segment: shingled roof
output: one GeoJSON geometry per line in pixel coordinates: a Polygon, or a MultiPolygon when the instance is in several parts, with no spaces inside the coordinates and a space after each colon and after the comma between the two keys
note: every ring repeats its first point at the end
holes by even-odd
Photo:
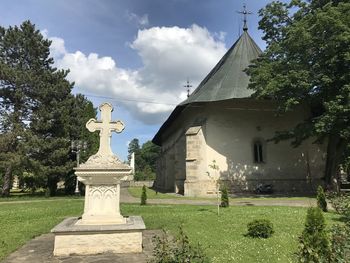
{"type": "Polygon", "coordinates": [[[211,71],[188,98],[177,106],[166,121],[163,124],[153,139],[154,143],[161,145],[161,135],[165,130],[182,111],[189,104],[200,102],[208,102],[219,101],[237,98],[247,98],[252,95],[253,91],[248,89],[249,77],[244,71],[250,65],[252,60],[256,59],[262,51],[261,50],[250,36],[245,29],[243,33],[239,38],[211,71]]]}

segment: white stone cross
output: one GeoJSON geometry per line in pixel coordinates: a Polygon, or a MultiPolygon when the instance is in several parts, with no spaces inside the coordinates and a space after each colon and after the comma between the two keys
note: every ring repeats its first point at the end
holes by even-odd
{"type": "Polygon", "coordinates": [[[112,105],[108,103],[104,103],[100,105],[99,109],[101,112],[101,121],[97,121],[96,119],[90,119],[86,124],[86,128],[91,132],[98,130],[100,131],[100,142],[99,149],[96,155],[101,155],[102,157],[106,156],[113,155],[111,148],[110,142],[111,136],[113,131],[119,133],[123,131],[125,127],[122,121],[111,121],[111,113],[113,109],[112,105]]]}

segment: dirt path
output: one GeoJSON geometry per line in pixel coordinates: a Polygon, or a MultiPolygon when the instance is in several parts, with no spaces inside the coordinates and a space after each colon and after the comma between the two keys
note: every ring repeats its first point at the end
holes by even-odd
{"type": "MultiPolygon", "coordinates": [[[[287,200],[276,198],[260,198],[243,200],[240,198],[236,200],[234,199],[230,201],[230,205],[247,206],[281,206],[304,207],[316,206],[316,200],[299,200],[295,199],[287,200]]],[[[146,203],[151,204],[186,205],[215,205],[217,204],[215,199],[211,200],[197,200],[181,199],[148,199],[146,203]]],[[[6,201],[0,202],[0,205],[9,204],[37,203],[40,202],[52,202],[62,200],[75,200],[79,201],[84,200],[81,198],[59,198],[55,199],[47,199],[33,200],[11,201],[6,201]]],[[[131,196],[127,188],[121,188],[121,203],[139,203],[141,199],[131,196]]]]}
{"type": "MultiPolygon", "coordinates": [[[[303,207],[308,207],[316,205],[316,200],[287,200],[270,198],[268,199],[264,198],[260,199],[258,198],[255,200],[243,200],[245,199],[230,200],[230,205],[247,206],[282,206],[303,207]]],[[[167,204],[174,205],[178,204],[189,205],[216,205],[217,203],[216,199],[210,200],[200,200],[178,199],[148,199],[147,202],[149,204],[167,204]]],[[[126,188],[121,188],[121,203],[139,203],[140,199],[132,196],[126,188]]]]}

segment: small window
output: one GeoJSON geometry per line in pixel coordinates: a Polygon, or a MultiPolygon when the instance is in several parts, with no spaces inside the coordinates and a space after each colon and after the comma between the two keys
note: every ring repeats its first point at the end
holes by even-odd
{"type": "Polygon", "coordinates": [[[264,162],[263,149],[263,145],[261,141],[255,141],[253,145],[254,161],[256,163],[262,163],[264,162]]]}

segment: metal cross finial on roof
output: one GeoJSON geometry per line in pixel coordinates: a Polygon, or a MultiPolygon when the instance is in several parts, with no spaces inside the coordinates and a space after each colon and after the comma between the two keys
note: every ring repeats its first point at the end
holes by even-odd
{"type": "Polygon", "coordinates": [[[187,84],[183,86],[187,88],[187,97],[191,96],[190,95],[190,87],[191,89],[192,85],[190,85],[190,83],[188,79],[187,80],[187,84]]]}
{"type": "Polygon", "coordinates": [[[247,12],[246,5],[247,4],[243,4],[243,11],[237,11],[238,13],[243,14],[244,18],[243,20],[244,22],[243,30],[246,31],[248,30],[247,21],[247,15],[253,14],[252,12],[248,11],[247,12]]]}

